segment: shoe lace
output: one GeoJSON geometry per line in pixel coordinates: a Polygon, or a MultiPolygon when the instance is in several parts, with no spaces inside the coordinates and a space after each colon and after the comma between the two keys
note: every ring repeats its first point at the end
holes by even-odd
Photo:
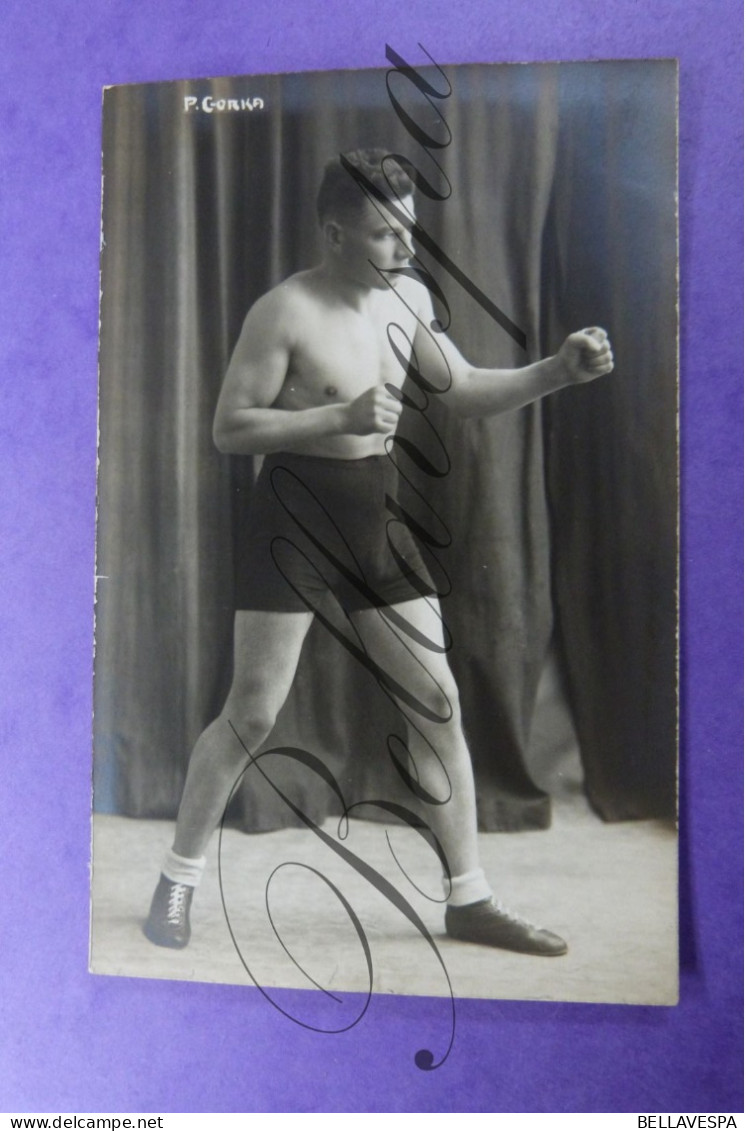
{"type": "Polygon", "coordinates": [[[534,929],[534,925],[509,908],[500,900],[493,898],[493,905],[496,910],[509,921],[521,927],[529,929],[534,929]]]}
{"type": "Polygon", "coordinates": [[[171,888],[169,896],[167,911],[167,919],[169,923],[179,923],[183,916],[185,900],[187,895],[187,885],[174,883],[171,888]]]}

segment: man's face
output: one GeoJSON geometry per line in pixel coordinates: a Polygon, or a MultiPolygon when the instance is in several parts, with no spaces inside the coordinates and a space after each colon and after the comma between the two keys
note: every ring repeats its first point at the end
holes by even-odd
{"type": "MultiPolygon", "coordinates": [[[[338,223],[337,248],[338,262],[345,275],[353,281],[374,289],[388,289],[387,279],[394,285],[398,276],[382,275],[378,271],[388,272],[407,266],[413,251],[410,222],[403,224],[382,205],[378,208],[366,199],[362,210],[338,223]]],[[[414,203],[411,195],[404,198],[398,209],[414,217],[414,203]]]]}

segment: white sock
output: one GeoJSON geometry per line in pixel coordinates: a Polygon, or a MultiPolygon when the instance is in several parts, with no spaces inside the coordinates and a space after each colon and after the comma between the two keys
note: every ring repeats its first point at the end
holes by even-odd
{"type": "Polygon", "coordinates": [[[194,859],[182,857],[175,853],[171,848],[166,854],[162,872],[171,882],[197,887],[202,876],[206,861],[204,856],[194,859]]]}
{"type": "Polygon", "coordinates": [[[455,907],[465,906],[491,897],[493,893],[482,868],[478,867],[459,876],[452,877],[450,883],[450,895],[448,880],[444,877],[443,882],[448,904],[455,907]]]}

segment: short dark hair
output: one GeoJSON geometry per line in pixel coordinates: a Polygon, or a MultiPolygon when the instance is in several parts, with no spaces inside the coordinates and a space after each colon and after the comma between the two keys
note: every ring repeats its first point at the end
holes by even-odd
{"type": "MultiPolygon", "coordinates": [[[[342,164],[340,157],[336,157],[326,165],[317,196],[317,212],[319,223],[323,224],[325,220],[361,211],[368,197],[352,175],[342,164]]],[[[343,154],[347,162],[362,173],[374,186],[390,197],[403,197],[412,193],[414,189],[413,181],[395,160],[388,161],[385,174],[383,164],[390,152],[382,148],[362,148],[343,154]]]]}

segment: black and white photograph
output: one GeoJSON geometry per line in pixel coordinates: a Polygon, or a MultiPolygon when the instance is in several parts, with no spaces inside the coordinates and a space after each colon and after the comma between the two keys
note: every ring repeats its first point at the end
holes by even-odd
{"type": "Polygon", "coordinates": [[[678,999],[677,790],[678,473],[677,65],[672,59],[441,66],[423,50],[407,60],[387,47],[388,68],[175,81],[106,88],[104,93],[90,970],[96,974],[217,983],[320,992],[339,1012],[340,1029],[355,1023],[362,994],[674,1005],[678,999]]]}

